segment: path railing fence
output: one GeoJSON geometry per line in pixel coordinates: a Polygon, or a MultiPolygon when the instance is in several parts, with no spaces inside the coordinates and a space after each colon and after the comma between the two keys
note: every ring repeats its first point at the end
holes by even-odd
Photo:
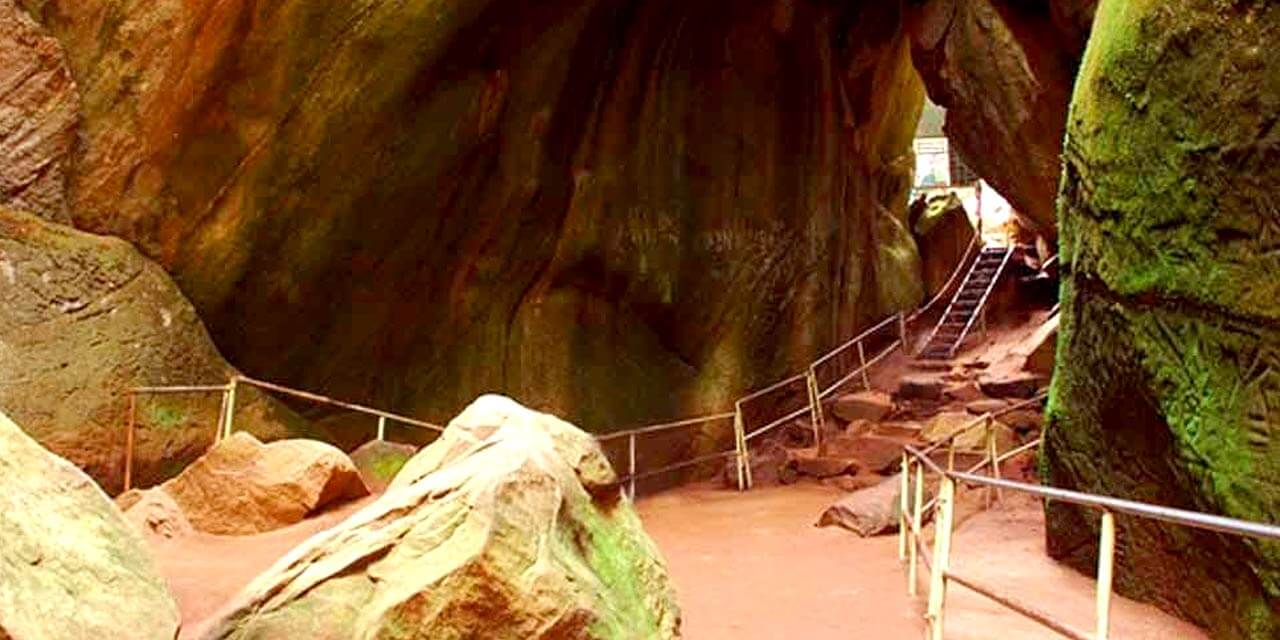
{"type": "MultiPolygon", "coordinates": [[[[620,478],[633,498],[638,481],[720,460],[735,459],[738,490],[748,490],[753,484],[750,465],[750,442],[788,423],[808,416],[815,445],[820,447],[824,423],[823,403],[838,392],[851,387],[872,388],[870,370],[899,350],[911,355],[913,326],[929,319],[929,311],[948,296],[982,245],[976,235],[943,290],[912,314],[896,313],[817,358],[801,372],[737,399],[729,411],[614,432],[597,437],[605,445],[626,441],[625,473],[620,478]],[[731,424],[733,436],[732,449],[701,453],[696,446],[687,447],[693,454],[687,459],[650,469],[640,469],[640,440],[673,437],[683,430],[686,443],[695,440],[687,431],[702,430],[719,421],[731,424]]],[[[137,405],[139,396],[163,394],[219,393],[222,401],[213,442],[233,433],[238,387],[245,385],[377,418],[377,440],[385,440],[388,426],[394,424],[440,432],[443,427],[414,418],[244,376],[233,376],[226,384],[136,387],[127,390],[128,402],[124,464],[125,491],[132,487],[137,405]]],[[[616,468],[623,468],[623,462],[612,456],[616,468]]]]}
{"type": "Polygon", "coordinates": [[[1109,640],[1116,546],[1116,514],[1124,514],[1210,531],[1257,539],[1280,540],[1280,527],[1272,525],[1171,508],[1115,498],[1023,483],[1000,478],[1000,463],[1042,445],[1042,437],[1004,453],[998,452],[994,424],[999,415],[1043,399],[1043,392],[1031,400],[998,412],[982,415],[947,439],[922,450],[908,446],[903,454],[900,495],[899,558],[906,566],[908,594],[918,596],[920,564],[929,572],[926,615],[926,639],[943,640],[948,588],[953,582],[1030,619],[1067,638],[1075,640],[1109,640]],[[1024,601],[955,571],[952,567],[953,538],[956,526],[956,494],[960,485],[985,488],[988,502],[1001,499],[1003,492],[1011,491],[1092,508],[1101,512],[1095,619],[1093,632],[1085,632],[1024,601]],[[955,469],[956,439],[976,429],[985,429],[987,445],[983,461],[965,471],[955,469]],[[932,518],[934,525],[932,549],[925,541],[924,525],[932,518]],[[937,479],[935,498],[925,502],[926,482],[937,479]],[[947,448],[946,468],[933,458],[947,448]],[[979,475],[987,467],[988,474],[979,475]]]}

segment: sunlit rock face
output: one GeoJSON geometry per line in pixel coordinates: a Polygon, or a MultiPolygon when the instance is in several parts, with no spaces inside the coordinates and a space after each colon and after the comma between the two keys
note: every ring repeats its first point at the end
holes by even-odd
{"type": "Polygon", "coordinates": [[[1056,232],[1054,205],[1061,170],[1060,155],[1068,105],[1079,62],[1088,38],[1097,0],[926,0],[911,4],[908,19],[914,58],[933,101],[948,109],[945,132],[969,165],[994,186],[1022,215],[1024,222],[1051,238],[1056,232]]]}
{"type": "MultiPolygon", "coordinates": [[[[1053,485],[1271,523],[1280,521],[1280,233],[1280,54],[1273,45],[1280,36],[1280,6],[1273,2],[1224,3],[1207,0],[1103,0],[1075,94],[1069,123],[1060,214],[1063,246],[1063,308],[1045,451],[1046,477],[1053,485]]],[[[1280,547],[1135,519],[1119,518],[1119,590],[1158,603],[1208,627],[1220,638],[1275,638],[1280,636],[1280,547]]],[[[1048,512],[1049,552],[1091,572],[1096,558],[1097,514],[1054,502],[1048,512]]]]}
{"type": "Polygon", "coordinates": [[[328,2],[22,0],[21,4],[61,43],[82,95],[77,152],[68,197],[76,226],[128,238],[173,273],[230,359],[249,373],[440,419],[480,392],[497,389],[597,430],[723,406],[740,390],[788,372],[864,324],[921,299],[918,255],[901,218],[911,163],[906,155],[923,92],[912,68],[897,2],[623,0],[328,2]]]}

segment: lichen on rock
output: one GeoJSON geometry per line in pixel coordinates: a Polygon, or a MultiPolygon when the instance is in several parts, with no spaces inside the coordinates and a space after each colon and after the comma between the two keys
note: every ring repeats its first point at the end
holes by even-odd
{"type": "MultiPolygon", "coordinates": [[[[1069,122],[1060,210],[1064,280],[1062,317],[1043,462],[1046,479],[1054,485],[1265,522],[1280,521],[1280,227],[1276,190],[1280,180],[1280,56],[1270,44],[1280,38],[1280,6],[1267,2],[1103,0],[1076,90],[1069,122]]],[[[1274,544],[1204,533],[1140,519],[1121,519],[1118,588],[1124,594],[1156,602],[1210,628],[1220,637],[1274,638],[1280,631],[1280,548],[1274,544]]],[[[1096,560],[1096,516],[1056,502],[1048,511],[1049,549],[1084,570],[1096,560]]]]}
{"type": "Polygon", "coordinates": [[[617,479],[593,438],[564,421],[523,407],[504,397],[484,396],[453,420],[440,438],[411,459],[382,497],[334,528],[307,541],[254,581],[206,635],[209,640],[251,638],[369,638],[428,639],[484,636],[495,639],[576,638],[580,639],[678,638],[680,614],[658,550],[644,532],[632,506],[621,497],[617,479]]]}

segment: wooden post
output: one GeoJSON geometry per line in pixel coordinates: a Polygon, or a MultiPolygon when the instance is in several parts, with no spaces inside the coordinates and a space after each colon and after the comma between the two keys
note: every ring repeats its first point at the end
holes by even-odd
{"type": "Polygon", "coordinates": [[[387,420],[385,416],[380,415],[378,420],[377,431],[377,440],[381,442],[385,441],[386,427],[387,420]]]}
{"type": "Polygon", "coordinates": [[[636,490],[636,435],[633,431],[628,437],[629,459],[629,498],[634,502],[636,490]]]}
{"type": "Polygon", "coordinates": [[[899,505],[900,509],[899,520],[899,562],[906,561],[909,536],[908,525],[910,479],[909,454],[903,452],[900,473],[899,505]]]}
{"type": "Polygon", "coordinates": [[[806,376],[806,381],[811,407],[811,415],[813,426],[813,430],[815,447],[820,455],[822,451],[821,431],[824,425],[824,417],[821,405],[820,394],[814,369],[811,366],[806,376]]]}
{"type": "Polygon", "coordinates": [[[867,372],[867,365],[864,346],[862,340],[857,343],[860,364],[861,374],[863,381],[865,390],[871,390],[868,373],[867,372]]]}
{"type": "Polygon", "coordinates": [[[1115,518],[1113,513],[1105,510],[1102,515],[1099,551],[1099,564],[1097,582],[1096,607],[1096,640],[1108,640],[1113,577],[1114,572],[1115,532],[1115,518]]]}
{"type": "Polygon", "coordinates": [[[133,464],[136,417],[136,408],[137,394],[131,390],[127,392],[128,394],[128,410],[126,428],[126,440],[125,459],[123,481],[123,491],[129,491],[132,487],[132,468],[133,464]]]}
{"type": "Polygon", "coordinates": [[[233,431],[233,426],[238,378],[232,377],[228,387],[227,396],[227,407],[226,418],[223,436],[225,438],[229,438],[233,431]]]}
{"type": "Polygon", "coordinates": [[[951,477],[943,475],[938,502],[939,513],[935,528],[934,555],[931,568],[931,580],[927,612],[929,640],[942,640],[943,634],[947,580],[955,510],[955,482],[951,477]]]}
{"type": "Polygon", "coordinates": [[[924,487],[924,465],[920,462],[915,462],[916,469],[912,511],[912,536],[909,550],[910,562],[908,572],[908,594],[913,597],[918,594],[918,536],[922,530],[924,487]]]}

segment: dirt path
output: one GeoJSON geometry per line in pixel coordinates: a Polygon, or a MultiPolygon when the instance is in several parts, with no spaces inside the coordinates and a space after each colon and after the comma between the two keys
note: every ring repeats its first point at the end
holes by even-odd
{"type": "MultiPolygon", "coordinates": [[[[921,637],[923,602],[906,597],[904,573],[897,561],[896,536],[863,539],[839,529],[812,527],[820,512],[840,494],[821,485],[805,484],[786,487],[760,488],[744,494],[701,486],[689,487],[639,501],[639,509],[647,529],[663,549],[685,615],[685,637],[695,640],[823,640],[827,639],[896,640],[921,637]]],[[[1055,564],[1044,555],[1041,511],[1033,501],[1010,501],[1005,507],[965,520],[954,543],[956,570],[985,584],[993,584],[1085,631],[1093,626],[1094,581],[1055,564]]],[[[1058,640],[1061,636],[956,585],[950,591],[946,629],[948,640],[1058,640]]],[[[1113,637],[1129,640],[1207,640],[1201,631],[1152,607],[1118,598],[1112,611],[1113,637]]]]}

